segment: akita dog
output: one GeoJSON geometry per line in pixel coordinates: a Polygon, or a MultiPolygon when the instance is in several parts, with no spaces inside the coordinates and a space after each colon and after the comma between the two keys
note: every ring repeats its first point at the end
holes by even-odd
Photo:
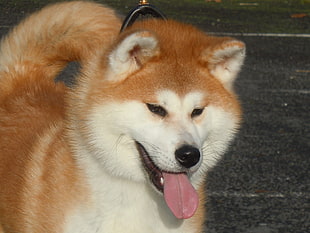
{"type": "Polygon", "coordinates": [[[207,172],[223,154],[237,131],[241,116],[240,106],[233,90],[233,82],[242,65],[245,55],[245,45],[236,39],[210,36],[192,26],[170,20],[150,19],[136,22],[120,34],[121,21],[112,10],[95,3],[77,1],[56,4],[45,8],[29,17],[16,27],[1,41],[0,56],[0,233],[145,233],[163,233],[168,232],[187,233],[202,232],[205,212],[205,181],[207,172]],[[61,82],[55,82],[55,77],[70,61],[79,61],[81,68],[75,86],[67,87],[61,82]]]}

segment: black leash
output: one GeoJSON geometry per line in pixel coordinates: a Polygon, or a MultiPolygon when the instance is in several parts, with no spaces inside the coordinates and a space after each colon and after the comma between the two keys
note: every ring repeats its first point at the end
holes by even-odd
{"type": "Polygon", "coordinates": [[[166,16],[162,13],[154,6],[148,3],[147,0],[140,0],[138,6],[131,10],[127,16],[126,17],[122,25],[120,32],[124,31],[127,27],[131,26],[137,19],[140,15],[144,16],[147,15],[151,15],[152,17],[159,18],[166,20],[166,16]]]}

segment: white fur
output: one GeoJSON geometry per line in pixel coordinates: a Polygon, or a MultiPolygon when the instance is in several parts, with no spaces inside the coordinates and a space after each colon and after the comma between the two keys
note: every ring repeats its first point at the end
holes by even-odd
{"type": "Polygon", "coordinates": [[[157,39],[148,32],[144,31],[140,32],[137,32],[130,35],[125,38],[109,56],[109,62],[110,68],[107,74],[107,80],[119,81],[125,78],[130,74],[140,68],[141,64],[138,63],[143,60],[143,57],[150,57],[154,55],[156,47],[157,47],[158,43],[157,39]],[[133,56],[132,52],[135,48],[137,53],[138,57],[133,56]]]}
{"type": "Polygon", "coordinates": [[[148,184],[135,182],[131,182],[128,180],[112,176],[106,173],[94,162],[84,160],[91,173],[90,183],[92,188],[93,196],[93,201],[90,205],[77,208],[75,213],[67,220],[68,224],[65,233],[83,233],[87,232],[110,233],[124,233],[122,232],[135,233],[153,232],[161,233],[170,232],[191,233],[187,221],[177,220],[170,212],[163,200],[162,196],[153,190],[148,184]]]}
{"type": "Polygon", "coordinates": [[[196,187],[202,183],[207,170],[215,164],[219,154],[223,153],[231,139],[236,120],[232,114],[219,107],[213,106],[207,106],[199,121],[191,118],[191,112],[196,108],[201,106],[204,96],[202,92],[191,92],[181,98],[171,90],[162,90],[157,93],[158,104],[164,107],[169,115],[165,118],[159,117],[150,112],[145,104],[137,101],[115,102],[100,104],[94,107],[87,121],[90,130],[87,144],[92,144],[91,149],[85,146],[83,140],[77,139],[78,160],[88,173],[89,184],[91,184],[92,202],[85,206],[78,206],[67,221],[67,228],[66,233],[92,232],[105,233],[121,233],[125,232],[140,233],[150,232],[159,233],[192,233],[191,220],[179,220],[174,217],[164,201],[162,194],[156,192],[149,181],[142,164],[134,142],[136,140],[143,144],[158,167],[171,171],[179,172],[183,170],[175,159],[174,152],[181,145],[185,143],[194,145],[202,151],[203,156],[200,162],[188,171],[192,183],[196,187]]]}

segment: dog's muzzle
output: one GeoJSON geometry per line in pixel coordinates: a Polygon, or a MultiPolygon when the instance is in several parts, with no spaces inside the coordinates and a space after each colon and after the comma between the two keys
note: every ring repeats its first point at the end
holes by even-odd
{"type": "Polygon", "coordinates": [[[160,169],[153,161],[147,151],[141,143],[136,142],[136,146],[141,158],[143,166],[148,174],[149,178],[158,191],[162,192],[167,205],[175,216],[175,217],[180,219],[184,219],[192,217],[198,208],[199,200],[198,194],[195,189],[192,185],[190,179],[188,175],[185,171],[190,168],[194,166],[199,163],[200,157],[200,153],[198,149],[192,146],[188,145],[184,145],[175,151],[175,157],[179,164],[184,168],[181,172],[177,173],[160,169]]]}

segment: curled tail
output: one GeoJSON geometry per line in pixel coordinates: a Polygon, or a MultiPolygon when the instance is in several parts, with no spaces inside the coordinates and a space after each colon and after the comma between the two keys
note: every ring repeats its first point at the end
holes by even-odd
{"type": "Polygon", "coordinates": [[[4,85],[2,82],[6,79],[18,79],[27,78],[36,72],[40,72],[40,76],[44,75],[43,79],[50,81],[71,61],[78,61],[83,64],[97,49],[102,49],[110,44],[118,33],[121,26],[121,23],[113,11],[98,4],[89,2],[77,1],[69,2],[60,3],[46,7],[27,18],[10,32],[2,41],[0,47],[0,87],[4,85]]]}

